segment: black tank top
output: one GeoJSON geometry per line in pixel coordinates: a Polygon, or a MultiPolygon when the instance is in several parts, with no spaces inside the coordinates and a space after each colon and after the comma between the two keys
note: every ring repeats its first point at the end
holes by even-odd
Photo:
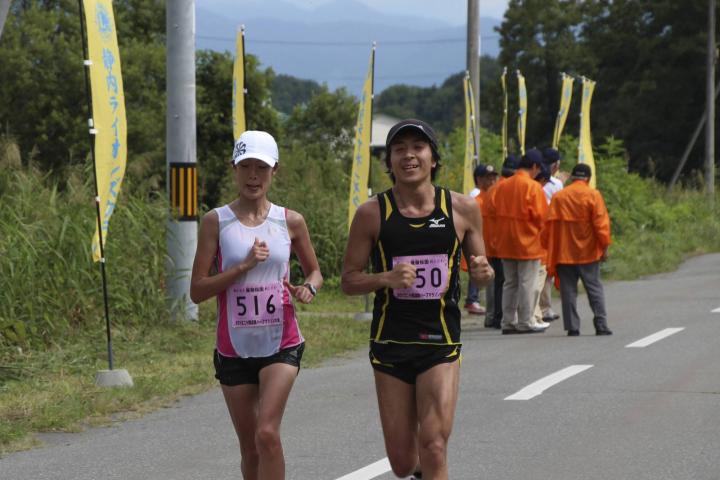
{"type": "Polygon", "coordinates": [[[408,218],[401,215],[391,189],[377,195],[381,218],[381,225],[378,241],[372,252],[373,271],[377,273],[392,270],[394,262],[415,264],[418,277],[414,285],[409,289],[394,290],[390,288],[376,289],[371,330],[371,342],[383,343],[446,345],[460,344],[460,311],[458,305],[460,295],[459,280],[460,244],[454,228],[451,195],[451,191],[435,186],[435,208],[429,216],[420,218],[408,218]]]}

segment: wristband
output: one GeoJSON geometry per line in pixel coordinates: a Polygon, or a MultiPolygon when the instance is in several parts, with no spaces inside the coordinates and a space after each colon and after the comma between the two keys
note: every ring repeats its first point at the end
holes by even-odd
{"type": "Polygon", "coordinates": [[[313,297],[316,296],[317,292],[317,288],[310,283],[308,282],[303,285],[303,286],[307,288],[313,296],[313,297]]]}

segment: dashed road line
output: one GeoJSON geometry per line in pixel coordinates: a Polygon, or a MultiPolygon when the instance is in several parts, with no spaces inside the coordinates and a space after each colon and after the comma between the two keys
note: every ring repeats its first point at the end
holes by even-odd
{"type": "Polygon", "coordinates": [[[630,344],[626,345],[626,348],[643,348],[648,346],[667,337],[679,332],[685,329],[684,327],[674,327],[672,328],[667,328],[656,333],[648,336],[630,344]]]}
{"type": "Polygon", "coordinates": [[[720,313],[720,308],[717,308],[713,310],[712,309],[711,313],[720,313]]]}
{"type": "Polygon", "coordinates": [[[365,467],[338,478],[337,480],[370,480],[390,471],[391,469],[388,458],[386,457],[365,467]]]}
{"type": "Polygon", "coordinates": [[[540,395],[549,388],[594,366],[592,365],[572,365],[545,377],[533,383],[513,394],[505,398],[505,400],[529,400],[540,395]]]}

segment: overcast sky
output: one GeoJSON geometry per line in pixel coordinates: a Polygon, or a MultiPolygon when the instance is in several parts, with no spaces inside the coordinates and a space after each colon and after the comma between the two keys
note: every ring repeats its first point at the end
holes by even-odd
{"type": "MultiPolygon", "coordinates": [[[[467,15],[467,0],[356,0],[382,12],[393,14],[413,12],[414,15],[440,19],[453,25],[465,25],[467,15]]],[[[479,0],[480,10],[480,15],[502,19],[509,0],[479,0]]],[[[332,0],[287,0],[296,5],[308,8],[314,8],[332,0]]]]}
{"type": "MultiPolygon", "coordinates": [[[[233,48],[236,25],[245,24],[247,28],[246,51],[258,56],[263,66],[273,68],[275,72],[325,83],[332,89],[345,87],[354,94],[361,91],[366,74],[368,50],[371,41],[379,41],[375,69],[376,91],[401,83],[426,87],[441,83],[451,75],[464,70],[466,61],[465,27],[467,20],[467,0],[196,0],[198,37],[198,48],[220,50],[233,48]],[[324,24],[320,30],[314,20],[324,24]],[[349,27],[354,20],[359,26],[349,27]],[[422,58],[421,63],[412,60],[422,58]]],[[[485,19],[481,28],[483,39],[481,52],[493,56],[498,54],[498,35],[491,29],[501,22],[509,0],[479,0],[480,16],[485,19]]]]}

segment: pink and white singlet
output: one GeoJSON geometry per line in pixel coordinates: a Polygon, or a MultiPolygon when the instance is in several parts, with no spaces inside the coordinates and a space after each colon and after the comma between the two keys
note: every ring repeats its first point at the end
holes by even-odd
{"type": "Polygon", "coordinates": [[[218,295],[218,318],[216,348],[221,355],[228,357],[265,357],[273,355],[282,349],[298,345],[304,341],[299,329],[297,319],[289,290],[282,283],[289,278],[289,264],[291,241],[286,220],[286,209],[272,203],[267,218],[261,225],[249,227],[242,224],[228,205],[216,208],[219,221],[219,241],[216,261],[219,273],[245,260],[256,238],[266,243],[270,252],[269,257],[238,278],[228,289],[218,295]]]}

